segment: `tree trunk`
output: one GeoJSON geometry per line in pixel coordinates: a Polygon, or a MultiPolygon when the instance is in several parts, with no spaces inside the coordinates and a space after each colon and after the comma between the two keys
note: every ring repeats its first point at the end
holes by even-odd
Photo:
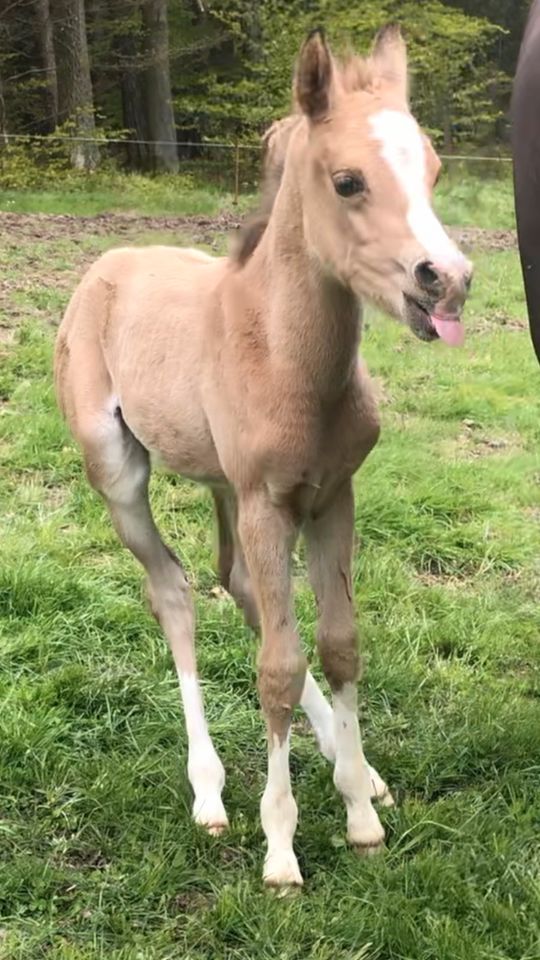
{"type": "Polygon", "coordinates": [[[0,148],[6,147],[9,142],[7,136],[6,121],[5,104],[3,92],[3,86],[2,77],[0,74],[0,148]]]}
{"type": "Polygon", "coordinates": [[[58,93],[56,61],[53,39],[53,25],[50,8],[49,0],[35,0],[36,21],[36,30],[41,53],[42,65],[45,72],[45,88],[46,114],[44,126],[50,130],[54,130],[58,122],[58,93]]]}
{"type": "Polygon", "coordinates": [[[73,144],[71,160],[74,167],[89,170],[95,169],[98,163],[99,157],[97,144],[83,138],[95,138],[95,124],[84,6],[84,0],[53,0],[54,34],[54,44],[56,56],[58,87],[58,117],[60,124],[69,121],[73,124],[73,135],[84,139],[73,144]]]}
{"type": "Polygon", "coordinates": [[[149,147],[153,167],[156,171],[177,172],[179,167],[176,140],[176,133],[171,95],[169,64],[167,8],[167,0],[143,0],[142,10],[145,33],[145,60],[144,83],[146,113],[149,139],[160,142],[149,147]]]}
{"type": "MultiPolygon", "coordinates": [[[[143,83],[143,61],[140,46],[140,32],[138,20],[133,21],[133,14],[140,15],[140,2],[132,0],[121,0],[117,13],[118,21],[125,25],[125,29],[116,36],[115,46],[120,82],[123,128],[129,132],[128,140],[146,141],[150,139],[145,107],[143,83]]],[[[128,165],[131,169],[144,170],[151,168],[151,162],[148,143],[127,142],[126,147],[128,165]]]]}
{"type": "Polygon", "coordinates": [[[453,149],[453,127],[451,113],[451,106],[446,102],[443,109],[444,110],[443,117],[443,149],[446,154],[452,153],[453,149]]]}
{"type": "MultiPolygon", "coordinates": [[[[100,114],[100,103],[104,108],[110,88],[110,68],[111,64],[110,33],[110,22],[114,16],[114,7],[110,0],[84,0],[87,42],[90,53],[93,100],[95,111],[100,114]]],[[[131,2],[130,13],[134,3],[131,2]]]]}
{"type": "MultiPolygon", "coordinates": [[[[140,74],[136,67],[126,63],[122,66],[121,85],[123,124],[125,130],[129,131],[129,140],[138,141],[146,141],[151,139],[148,129],[140,74]]],[[[129,168],[146,170],[153,166],[151,149],[148,143],[134,142],[128,142],[126,146],[129,168]]]]}

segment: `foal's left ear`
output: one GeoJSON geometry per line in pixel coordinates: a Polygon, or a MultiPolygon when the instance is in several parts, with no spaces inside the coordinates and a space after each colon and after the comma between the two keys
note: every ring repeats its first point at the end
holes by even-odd
{"type": "Polygon", "coordinates": [[[322,118],[327,112],[330,106],[330,98],[333,79],[333,66],[332,57],[322,29],[318,28],[311,32],[302,46],[297,64],[294,82],[294,96],[302,112],[315,121],[322,118]]]}
{"type": "Polygon", "coordinates": [[[372,50],[370,60],[376,76],[381,80],[397,87],[405,98],[408,99],[408,74],[406,45],[398,24],[391,23],[381,28],[376,36],[372,50]]]}

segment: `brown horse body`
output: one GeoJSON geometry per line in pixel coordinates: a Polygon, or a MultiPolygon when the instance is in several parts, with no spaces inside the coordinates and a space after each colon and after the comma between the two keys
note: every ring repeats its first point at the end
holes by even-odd
{"type": "Polygon", "coordinates": [[[523,278],[526,296],[531,337],[538,361],[540,362],[540,126],[537,97],[540,93],[540,0],[534,0],[531,6],[521,46],[512,95],[511,116],[512,147],[517,231],[523,278]]]}
{"type": "Polygon", "coordinates": [[[300,702],[309,715],[323,753],[336,764],[334,779],[347,805],[349,841],[359,848],[376,849],[385,836],[370,796],[392,802],[385,785],[363,756],[356,708],[358,656],[351,583],[353,499],[351,478],[378,439],[379,423],[368,374],[358,359],[360,297],[369,297],[395,316],[405,319],[421,339],[459,340],[459,311],[465,298],[471,267],[447,237],[430,208],[429,195],[439,162],[407,110],[405,49],[397,32],[388,29],[378,40],[372,58],[337,68],[320,33],[312,35],[302,49],[295,84],[298,117],[274,129],[270,150],[283,166],[262,224],[256,225],[236,258],[212,258],[196,251],[164,247],[111,251],[90,268],[73,297],[58,334],[56,363],[57,389],[63,412],[83,451],[89,480],[105,499],[119,537],[147,569],[150,601],[171,646],[180,681],[189,742],[188,774],[194,790],[194,818],[215,833],[228,825],[221,798],[225,775],[206,726],[195,664],[193,607],[183,569],[158,535],[147,498],[151,452],[171,469],[210,485],[214,494],[219,532],[221,579],[253,625],[262,625],[259,688],[269,736],[268,781],[260,809],[268,845],[264,879],[272,884],[302,883],[292,845],[297,815],[289,779],[288,746],[292,710],[300,702]],[[307,670],[294,619],[290,564],[293,545],[301,527],[306,539],[309,573],[319,610],[318,649],[334,697],[331,708],[307,670]]]}

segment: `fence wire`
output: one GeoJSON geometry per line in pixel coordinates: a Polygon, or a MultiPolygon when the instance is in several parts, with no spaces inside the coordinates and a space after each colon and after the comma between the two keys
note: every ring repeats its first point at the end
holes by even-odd
{"type": "MultiPolygon", "coordinates": [[[[0,137],[0,179],[2,170],[2,154],[13,145],[27,146],[32,153],[34,160],[41,166],[46,167],[57,149],[62,145],[97,144],[101,158],[111,160],[121,169],[131,170],[129,149],[168,146],[176,146],[180,175],[191,176],[197,182],[204,180],[226,191],[233,193],[236,199],[241,193],[252,193],[259,185],[261,169],[262,147],[261,141],[248,142],[225,140],[155,140],[130,137],[115,137],[83,136],[62,133],[44,134],[22,134],[1,132],[0,137]]],[[[512,161],[509,156],[498,155],[439,153],[445,169],[451,176],[458,175],[471,164],[476,176],[489,178],[505,177],[512,161]]]]}

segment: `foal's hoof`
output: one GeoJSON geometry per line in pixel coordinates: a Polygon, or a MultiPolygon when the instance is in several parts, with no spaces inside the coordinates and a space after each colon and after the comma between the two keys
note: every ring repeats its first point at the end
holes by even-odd
{"type": "Polygon", "coordinates": [[[228,818],[220,798],[216,798],[212,800],[208,799],[202,802],[195,801],[193,808],[193,818],[195,822],[213,836],[218,836],[225,832],[229,826],[228,818]]]}
{"type": "Polygon", "coordinates": [[[214,836],[219,836],[223,834],[228,828],[229,824],[228,823],[219,823],[205,824],[203,825],[209,835],[214,836]]]}
{"type": "Polygon", "coordinates": [[[215,819],[209,820],[203,819],[199,817],[195,817],[194,819],[197,824],[207,832],[210,836],[220,836],[229,828],[228,818],[219,821],[215,819]]]}
{"type": "Polygon", "coordinates": [[[300,888],[303,884],[303,879],[299,869],[297,860],[294,853],[291,851],[286,853],[275,853],[267,855],[264,866],[263,879],[266,886],[273,888],[279,888],[284,895],[290,888],[300,888]]]}
{"type": "Polygon", "coordinates": [[[384,848],[385,831],[374,808],[370,805],[349,812],[347,838],[350,845],[360,854],[364,856],[371,856],[384,848]]]}
{"type": "Polygon", "coordinates": [[[380,842],[381,843],[367,845],[365,844],[352,844],[353,849],[360,857],[371,857],[379,855],[384,850],[385,846],[384,841],[380,842]]]}

